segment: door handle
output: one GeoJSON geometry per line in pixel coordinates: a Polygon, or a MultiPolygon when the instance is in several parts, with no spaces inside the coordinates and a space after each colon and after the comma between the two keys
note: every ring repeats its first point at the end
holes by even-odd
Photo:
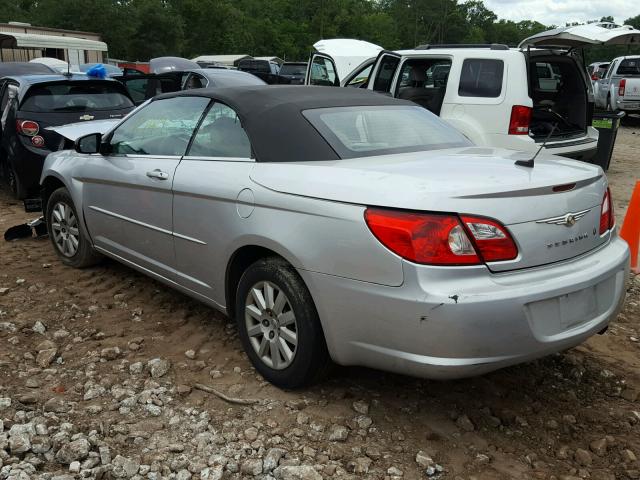
{"type": "Polygon", "coordinates": [[[150,178],[153,178],[161,180],[166,180],[169,178],[169,174],[160,170],[161,169],[154,169],[156,170],[149,171],[145,174],[150,178]]]}

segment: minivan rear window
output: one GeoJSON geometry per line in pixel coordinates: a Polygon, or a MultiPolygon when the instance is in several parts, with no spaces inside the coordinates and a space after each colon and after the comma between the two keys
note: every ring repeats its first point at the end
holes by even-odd
{"type": "Polygon", "coordinates": [[[96,82],[88,80],[84,81],[33,85],[29,90],[26,97],[21,106],[21,110],[31,112],[78,112],[102,110],[116,110],[134,107],[132,100],[123,92],[123,87],[115,82],[96,82]]]}
{"type": "Polygon", "coordinates": [[[640,59],[626,59],[622,60],[617,70],[617,75],[640,75],[640,59]]]}
{"type": "Polygon", "coordinates": [[[504,63],[502,60],[488,59],[465,59],[463,63],[458,92],[458,96],[471,97],[495,98],[500,96],[502,88],[504,68],[504,63]]]}

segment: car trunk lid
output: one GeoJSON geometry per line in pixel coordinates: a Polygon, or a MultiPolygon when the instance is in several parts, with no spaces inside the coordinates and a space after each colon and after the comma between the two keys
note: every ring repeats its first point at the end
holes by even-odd
{"type": "MultiPolygon", "coordinates": [[[[88,123],[94,123],[90,120],[109,120],[114,123],[118,121],[131,111],[131,107],[126,109],[103,111],[81,112],[18,112],[16,119],[17,123],[28,119],[39,124],[38,134],[44,138],[45,142],[44,148],[53,151],[59,150],[63,144],[62,138],[67,136],[62,136],[51,127],[53,127],[86,121],[88,123]]],[[[28,144],[30,144],[30,137],[21,134],[22,139],[28,144]]]]}
{"type": "Polygon", "coordinates": [[[600,209],[607,183],[598,167],[540,154],[533,169],[514,165],[515,160],[525,158],[525,154],[503,150],[473,147],[469,148],[373,157],[327,162],[287,163],[257,163],[251,174],[252,180],[263,186],[283,193],[363,205],[421,211],[450,212],[489,217],[499,221],[508,228],[518,245],[519,255],[514,261],[489,263],[489,268],[496,272],[532,267],[562,261],[585,253],[606,242],[609,236],[599,236],[600,209]]]}

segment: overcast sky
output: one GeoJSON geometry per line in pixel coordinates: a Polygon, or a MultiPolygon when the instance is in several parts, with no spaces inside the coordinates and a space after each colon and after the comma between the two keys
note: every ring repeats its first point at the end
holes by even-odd
{"type": "Polygon", "coordinates": [[[594,19],[599,19],[603,16],[612,15],[617,23],[622,23],[626,19],[640,14],[640,2],[636,0],[484,0],[485,5],[501,18],[517,21],[528,19],[538,21],[546,25],[564,26],[568,22],[584,22],[594,19]]]}

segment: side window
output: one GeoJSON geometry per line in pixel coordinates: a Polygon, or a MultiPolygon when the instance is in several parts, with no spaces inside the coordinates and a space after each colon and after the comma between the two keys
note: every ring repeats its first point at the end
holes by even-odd
{"type": "Polygon", "coordinates": [[[184,84],[183,90],[204,88],[206,85],[206,79],[200,75],[195,73],[191,73],[187,78],[184,84]]]}
{"type": "Polygon", "coordinates": [[[332,86],[338,86],[339,82],[334,64],[330,59],[320,56],[314,56],[311,66],[310,78],[309,82],[311,85],[332,86]]]}
{"type": "Polygon", "coordinates": [[[447,59],[418,59],[405,61],[400,72],[398,89],[409,88],[435,88],[446,87],[447,82],[451,65],[451,60],[447,59]]]}
{"type": "Polygon", "coordinates": [[[608,69],[605,75],[605,78],[610,78],[617,65],[617,63],[619,62],[615,61],[610,64],[608,69]]]}
{"type": "Polygon", "coordinates": [[[559,65],[544,62],[546,63],[535,63],[535,81],[533,82],[533,86],[536,91],[552,93],[558,92],[559,89],[562,83],[562,71],[559,65]]]}
{"type": "Polygon", "coordinates": [[[364,67],[359,71],[353,75],[351,79],[347,82],[346,86],[351,87],[357,88],[364,87],[368,84],[369,77],[371,73],[373,67],[373,63],[369,65],[364,67]]]}
{"type": "Polygon", "coordinates": [[[373,90],[383,92],[389,92],[391,87],[392,80],[400,60],[397,56],[385,55],[382,58],[374,80],[373,90]]]}
{"type": "Polygon", "coordinates": [[[7,83],[5,88],[2,94],[0,114],[0,130],[4,131],[13,104],[17,102],[18,91],[18,87],[16,85],[7,83]]]}
{"type": "Polygon", "coordinates": [[[495,98],[500,96],[502,88],[504,68],[504,62],[501,60],[487,59],[465,59],[462,66],[460,82],[458,92],[458,96],[471,97],[495,98]]]}
{"type": "Polygon", "coordinates": [[[197,97],[176,97],[162,100],[153,101],[138,111],[115,130],[110,141],[112,155],[129,154],[171,156],[182,156],[185,152],[194,130],[206,107],[209,102],[209,98],[197,97]]]}
{"type": "Polygon", "coordinates": [[[251,158],[251,147],[249,139],[241,124],[240,120],[233,109],[222,103],[215,103],[205,117],[196,134],[187,156],[242,158],[251,158]]]}

